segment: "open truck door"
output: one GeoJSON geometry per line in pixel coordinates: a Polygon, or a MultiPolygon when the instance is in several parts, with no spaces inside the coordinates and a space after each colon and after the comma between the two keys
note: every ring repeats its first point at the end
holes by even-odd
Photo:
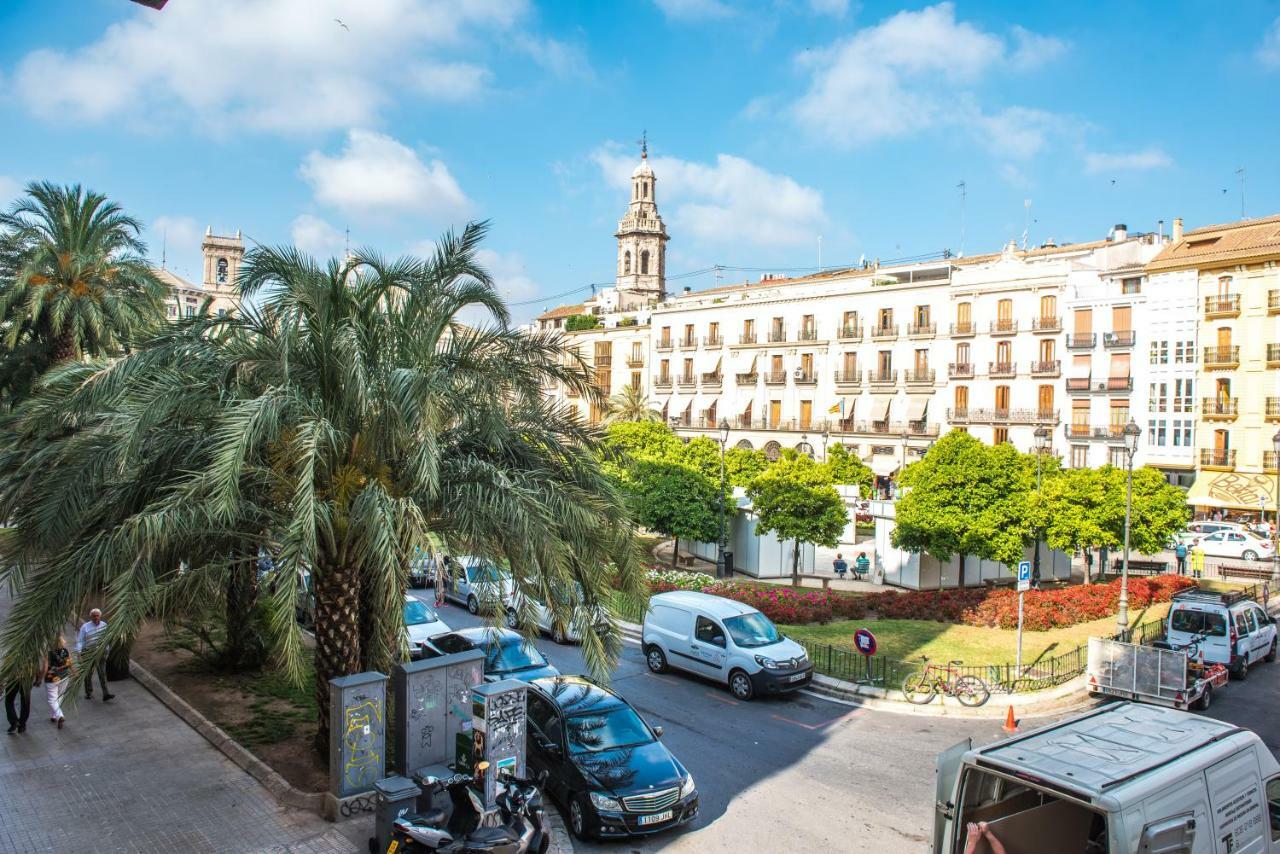
{"type": "Polygon", "coordinates": [[[938,756],[936,766],[935,814],[934,819],[932,850],[933,854],[947,854],[947,842],[951,837],[951,827],[955,820],[957,805],[951,802],[964,757],[972,748],[972,739],[969,738],[952,746],[938,756]]]}

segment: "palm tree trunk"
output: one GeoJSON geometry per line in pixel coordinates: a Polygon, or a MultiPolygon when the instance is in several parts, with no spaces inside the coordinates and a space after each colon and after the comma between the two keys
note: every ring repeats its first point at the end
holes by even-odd
{"type": "Polygon", "coordinates": [[[358,570],[352,566],[317,566],[315,581],[316,610],[315,625],[315,696],[318,707],[318,727],[315,737],[315,749],[323,756],[327,756],[329,747],[329,683],[331,679],[360,672],[361,661],[359,608],[360,598],[360,581],[358,570]]]}
{"type": "Polygon", "coordinates": [[[68,328],[55,335],[52,342],[52,349],[50,354],[53,365],[59,365],[72,359],[77,355],[74,333],[68,328]]]}
{"type": "Polygon", "coordinates": [[[252,637],[251,616],[257,601],[256,560],[245,552],[240,551],[229,567],[225,590],[225,614],[226,640],[223,653],[223,663],[230,670],[237,671],[250,664],[248,660],[252,637]]]}

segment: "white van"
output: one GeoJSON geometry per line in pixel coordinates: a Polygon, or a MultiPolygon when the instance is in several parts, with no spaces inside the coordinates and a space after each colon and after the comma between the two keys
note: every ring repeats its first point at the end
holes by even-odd
{"type": "Polygon", "coordinates": [[[642,641],[647,663],[652,672],[659,673],[673,667],[726,684],[739,700],[749,700],[756,695],[788,692],[808,685],[812,679],[812,665],[803,646],[781,635],[771,621],[757,610],[734,600],[693,591],[672,591],[651,596],[643,625],[642,641]]]}
{"type": "MultiPolygon", "coordinates": [[[[1226,723],[1182,711],[1132,703],[1119,703],[975,750],[967,740],[938,756],[932,854],[963,854],[970,823],[985,822],[988,832],[1009,852],[1049,854],[1129,854],[1154,851],[1169,854],[1260,854],[1280,851],[1280,765],[1255,733],[1226,723]]],[[[991,844],[985,836],[975,845],[974,854],[991,854],[991,844]]]]}
{"type": "Polygon", "coordinates": [[[1226,665],[1234,677],[1241,679],[1247,678],[1249,667],[1261,661],[1275,662],[1277,654],[1277,629],[1274,621],[1263,608],[1239,592],[1222,592],[1192,588],[1174,594],[1168,618],[1167,642],[1174,647],[1183,647],[1195,641],[1206,662],[1226,665]]]}

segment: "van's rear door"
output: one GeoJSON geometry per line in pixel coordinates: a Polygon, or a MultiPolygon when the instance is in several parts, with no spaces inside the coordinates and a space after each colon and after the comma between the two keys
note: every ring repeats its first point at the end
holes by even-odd
{"type": "Polygon", "coordinates": [[[946,854],[951,838],[951,829],[959,806],[952,800],[957,797],[956,785],[965,754],[972,749],[972,739],[968,738],[938,755],[936,762],[935,812],[932,847],[933,854],[946,854]]]}
{"type": "Polygon", "coordinates": [[[1270,824],[1256,754],[1251,746],[1211,767],[1205,773],[1211,808],[1215,854],[1252,854],[1266,851],[1270,832],[1270,824]]]}

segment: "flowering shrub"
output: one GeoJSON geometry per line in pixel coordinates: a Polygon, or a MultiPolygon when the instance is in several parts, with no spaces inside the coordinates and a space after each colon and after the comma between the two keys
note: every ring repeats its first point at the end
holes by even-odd
{"type": "MultiPolygon", "coordinates": [[[[709,576],[694,573],[650,571],[650,586],[653,594],[676,589],[694,589],[740,601],[757,609],[777,623],[824,623],[834,619],[862,619],[873,612],[878,618],[924,620],[1009,629],[1017,626],[1017,593],[1011,589],[990,590],[983,588],[902,592],[888,591],[864,595],[784,586],[748,585],[717,581],[709,576]]],[[[1024,629],[1032,631],[1044,631],[1107,617],[1118,610],[1119,580],[1105,584],[1077,585],[1049,590],[1027,591],[1024,601],[1024,629]]],[[[1175,592],[1194,583],[1186,578],[1172,574],[1129,579],[1130,607],[1141,608],[1157,602],[1169,601],[1175,592]]]]}

